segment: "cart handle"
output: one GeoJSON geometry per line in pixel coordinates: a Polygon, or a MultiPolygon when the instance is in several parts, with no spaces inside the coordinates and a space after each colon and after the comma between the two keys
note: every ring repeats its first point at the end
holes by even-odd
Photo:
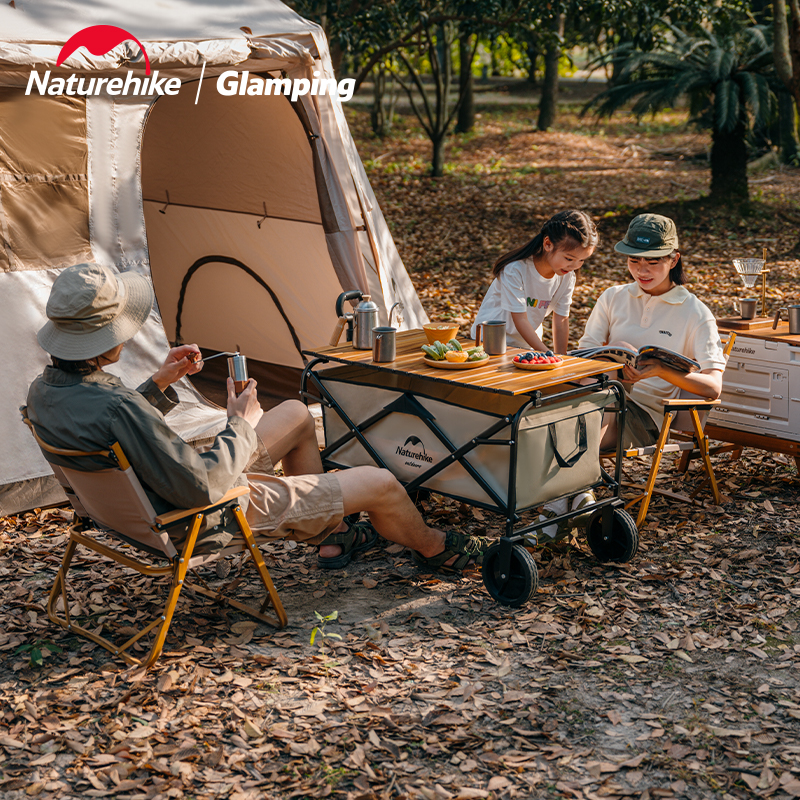
{"type": "Polygon", "coordinates": [[[580,415],[578,418],[579,432],[578,451],[572,455],[569,459],[564,459],[558,451],[557,442],[557,436],[555,423],[550,423],[548,426],[549,435],[556,461],[561,468],[570,468],[574,466],[587,450],[587,435],[585,415],[580,415]]]}

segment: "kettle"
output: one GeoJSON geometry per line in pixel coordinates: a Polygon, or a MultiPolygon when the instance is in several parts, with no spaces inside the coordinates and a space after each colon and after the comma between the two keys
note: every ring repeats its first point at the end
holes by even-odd
{"type": "Polygon", "coordinates": [[[347,325],[346,341],[352,342],[354,348],[367,350],[372,349],[373,328],[379,324],[378,318],[379,308],[371,299],[369,295],[362,294],[360,290],[350,290],[339,295],[336,304],[336,310],[338,322],[330,342],[331,346],[337,345],[343,329],[347,325]],[[344,302],[359,298],[361,301],[352,314],[344,314],[344,302]]]}

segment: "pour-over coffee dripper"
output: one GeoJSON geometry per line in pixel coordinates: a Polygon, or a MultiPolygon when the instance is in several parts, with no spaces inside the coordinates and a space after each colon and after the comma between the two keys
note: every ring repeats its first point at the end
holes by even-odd
{"type": "Polygon", "coordinates": [[[760,275],[762,279],[761,305],[762,314],[766,314],[766,274],[769,270],[766,269],[766,248],[764,254],[764,258],[734,258],[732,262],[737,272],[745,287],[750,289],[756,286],[760,275]]]}

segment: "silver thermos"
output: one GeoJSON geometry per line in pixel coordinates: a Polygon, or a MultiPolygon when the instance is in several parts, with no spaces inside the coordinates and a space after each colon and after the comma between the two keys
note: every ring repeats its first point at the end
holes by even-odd
{"type": "Polygon", "coordinates": [[[354,311],[353,347],[357,349],[371,350],[373,346],[373,328],[377,327],[380,323],[378,318],[379,310],[377,305],[370,300],[370,295],[363,295],[362,300],[354,311]]]}

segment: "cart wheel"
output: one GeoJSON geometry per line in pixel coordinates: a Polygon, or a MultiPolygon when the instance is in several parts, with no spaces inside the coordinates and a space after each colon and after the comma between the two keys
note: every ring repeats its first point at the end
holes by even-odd
{"type": "Polygon", "coordinates": [[[638,531],[634,520],[624,509],[614,508],[610,534],[607,538],[603,536],[602,511],[598,511],[589,521],[587,525],[587,541],[592,552],[599,561],[624,563],[632,560],[637,553],[639,542],[638,531]]]}
{"type": "Polygon", "coordinates": [[[509,575],[503,576],[500,572],[500,543],[495,543],[485,552],[482,567],[482,575],[484,583],[489,593],[497,602],[510,607],[521,607],[533,597],[538,587],[538,570],[532,555],[522,545],[514,545],[511,552],[509,575]]]}

